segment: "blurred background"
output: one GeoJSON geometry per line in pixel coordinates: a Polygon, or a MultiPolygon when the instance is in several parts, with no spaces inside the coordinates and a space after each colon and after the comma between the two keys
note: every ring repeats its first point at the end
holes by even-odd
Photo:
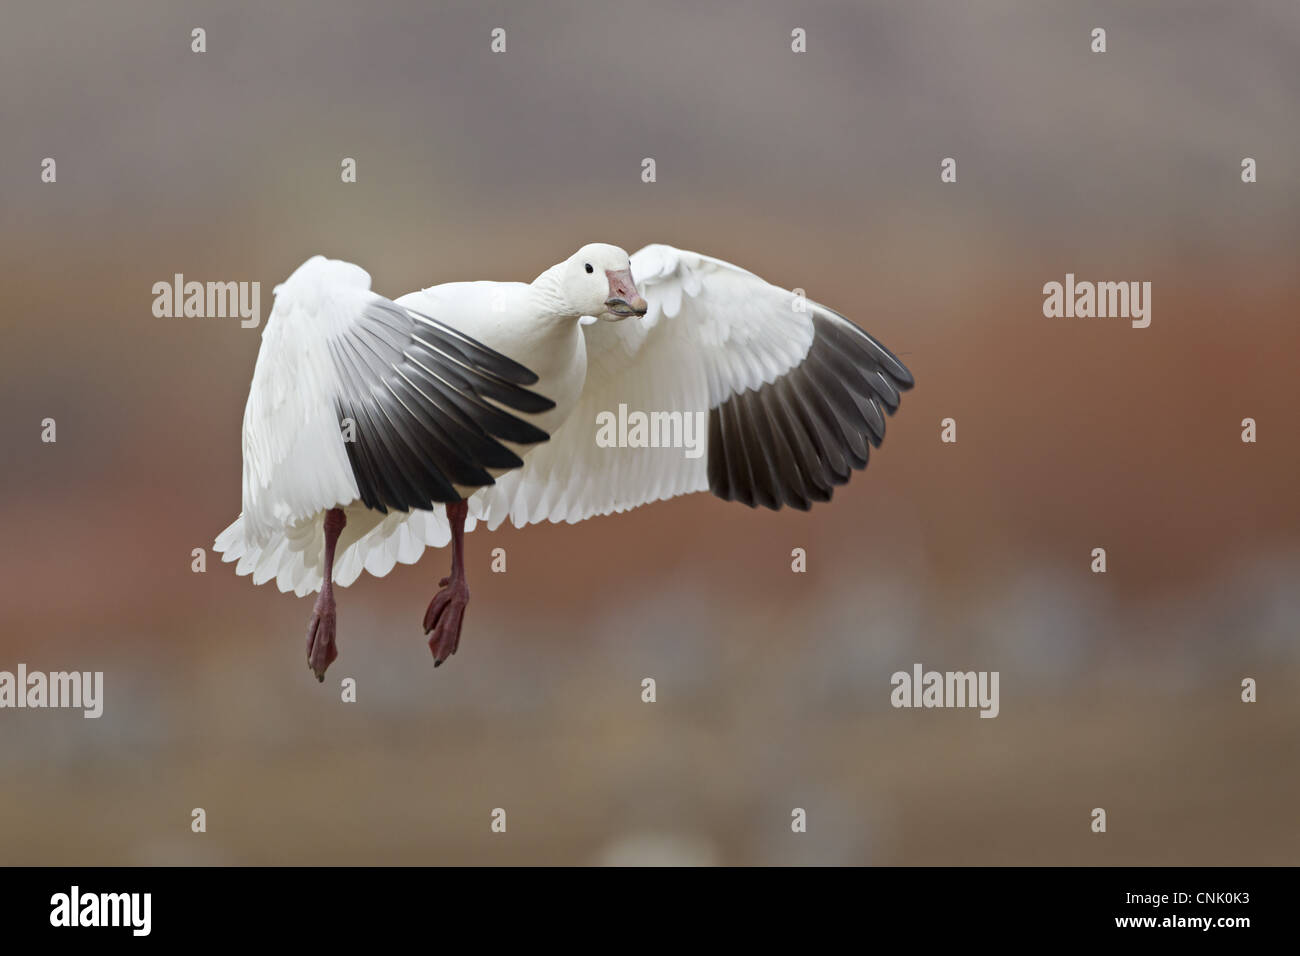
{"type": "Polygon", "coordinates": [[[1287,864],[1299,863],[1300,500],[1295,496],[1300,209],[1300,9],[1292,2],[1018,3],[648,2],[557,3],[69,2],[6,4],[0,31],[0,434],[1,438],[0,670],[103,670],[106,711],[0,711],[0,862],[36,864],[238,863],[1287,864]],[[460,278],[529,279],[588,241],[667,242],[730,260],[846,312],[902,357],[918,379],[868,469],[811,514],[757,512],[701,494],[582,524],[475,532],[468,540],[472,601],[459,654],[436,673],[419,623],[448,561],[444,551],[339,592],[340,657],[320,686],[306,669],[302,641],[312,603],[238,577],[209,550],[205,574],[190,563],[240,511],[240,421],[261,333],[232,319],[154,318],[155,281],[261,281],[263,320],[275,285],[313,253],[359,262],[386,296],[460,278]],[[1002,712],[891,709],[889,676],[918,662],[929,670],[999,670],[1002,712]],[[1152,282],[1152,326],[1138,331],[1121,319],[1044,319],[1042,285],[1065,277],[1152,282]],[[494,546],[507,548],[508,573],[488,572],[494,546]],[[1092,548],[1108,549],[1108,573],[1090,573],[1092,548]],[[1108,810],[1108,833],[1090,833],[1092,808],[1108,810]],[[1108,53],[1090,53],[1092,28],[1107,29],[1108,53]],[[793,547],[808,550],[807,574],[790,573],[793,547]],[[1258,161],[1258,183],[1240,182],[1242,157],[1258,161]],[[1244,677],[1259,681],[1258,703],[1239,701],[1244,677]],[[492,28],[507,29],[507,53],[489,52],[492,28]],[[957,183],[939,182],[942,158],[957,159],[957,183]],[[340,183],[342,158],[357,159],[357,183],[340,183]],[[489,832],[495,807],[508,811],[507,835],[489,832]],[[790,832],[793,807],[808,811],[807,834],[790,832]],[[958,443],[939,442],[944,417],[957,420],[958,443]],[[656,158],[658,182],[641,183],[641,159],[656,158]],[[192,808],[207,810],[207,833],[190,833],[192,808]],[[40,182],[43,158],[57,159],[57,184],[40,182]],[[1258,443],[1239,440],[1244,417],[1258,421],[1258,443]],[[342,678],[357,680],[357,703],[340,702],[342,678]],[[641,702],[642,678],[657,679],[658,702],[641,702]],[[45,417],[57,419],[57,444],[39,441],[45,417]],[[207,30],[207,53],[190,52],[193,28],[207,30]],[[790,52],[793,28],[807,30],[807,53],[790,52]]]}

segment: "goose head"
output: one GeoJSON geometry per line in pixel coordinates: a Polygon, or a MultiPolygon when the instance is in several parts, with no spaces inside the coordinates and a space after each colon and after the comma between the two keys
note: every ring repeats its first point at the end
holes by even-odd
{"type": "Polygon", "coordinates": [[[616,321],[632,316],[644,316],[647,310],[647,303],[637,290],[631,271],[629,256],[623,249],[609,244],[593,243],[584,246],[561,265],[559,280],[561,294],[574,313],[580,316],[591,316],[608,321],[616,321]]]}

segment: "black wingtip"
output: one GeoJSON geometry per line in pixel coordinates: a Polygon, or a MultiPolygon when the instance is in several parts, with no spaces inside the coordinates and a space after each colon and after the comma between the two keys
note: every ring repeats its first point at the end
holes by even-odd
{"type": "Polygon", "coordinates": [[[810,510],[814,501],[830,501],[834,487],[847,483],[853,471],[867,467],[871,449],[881,447],[885,416],[892,416],[899,404],[899,393],[914,386],[912,374],[890,351],[843,316],[819,308],[812,316],[813,340],[803,360],[770,383],[732,395],[710,411],[708,477],[710,490],[718,497],[778,511],[784,504],[801,511],[810,510]]]}
{"type": "Polygon", "coordinates": [[[495,483],[492,473],[519,467],[523,460],[506,444],[527,445],[549,440],[548,433],[505,409],[534,414],[555,408],[555,401],[530,391],[516,382],[539,380],[532,371],[438,321],[381,298],[371,304],[347,333],[330,340],[330,352],[341,381],[334,403],[340,417],[354,420],[356,431],[345,446],[360,498],[370,509],[406,511],[431,508],[434,504],[460,499],[456,487],[483,487],[495,483]]]}

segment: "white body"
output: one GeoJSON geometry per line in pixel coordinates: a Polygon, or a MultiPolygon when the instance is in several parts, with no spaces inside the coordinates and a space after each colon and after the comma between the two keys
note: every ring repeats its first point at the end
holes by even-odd
{"type": "MultiPolygon", "coordinates": [[[[595,443],[596,415],[622,405],[641,410],[708,411],[735,395],[775,382],[805,360],[814,342],[814,321],[849,322],[726,262],[656,244],[631,256],[631,272],[649,307],[646,316],[613,321],[563,319],[545,280],[566,264],[554,267],[533,283],[456,282],[401,296],[397,303],[434,317],[534,371],[540,380],[530,389],[556,402],[553,410],[527,418],[552,436],[549,441],[515,450],[525,462],[469,496],[468,531],[481,521],[494,528],[508,518],[518,527],[543,520],[573,522],[708,488],[708,455],[690,459],[678,449],[608,448],[595,443]]],[[[321,350],[313,342],[347,319],[321,307],[322,286],[365,276],[365,290],[352,289],[348,295],[370,295],[368,275],[342,262],[311,270],[305,265],[280,289],[266,328],[246,414],[244,514],[217,538],[216,549],[259,584],[274,578],[280,590],[306,594],[322,586],[323,512],[341,506],[348,517],[334,564],[334,584],[348,586],[365,570],[382,577],[398,562],[414,563],[427,547],[443,547],[451,538],[444,509],[381,514],[361,506],[329,400],[329,374],[308,361],[321,350]]],[[[325,299],[348,302],[331,287],[325,299]]]]}

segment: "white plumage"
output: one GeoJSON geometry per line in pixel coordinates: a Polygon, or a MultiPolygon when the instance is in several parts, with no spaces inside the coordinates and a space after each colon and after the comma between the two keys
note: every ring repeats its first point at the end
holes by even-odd
{"type": "MultiPolygon", "coordinates": [[[[653,244],[630,257],[631,272],[648,308],[645,316],[567,324],[555,318],[565,281],[582,282],[581,270],[564,279],[576,260],[599,254],[615,264],[620,250],[592,245],[531,283],[452,283],[402,297],[397,303],[473,338],[538,375],[527,389],[556,403],[543,413],[523,414],[495,399],[491,403],[549,433],[549,440],[533,443],[500,440],[522,460],[522,467],[489,469],[496,482],[480,487],[456,485],[470,503],[466,531],[480,521],[493,529],[509,518],[517,527],[541,521],[574,522],[705,489],[752,505],[808,507],[866,463],[869,445],[878,445],[901,391],[912,385],[911,375],[884,347],[841,316],[719,259],[653,244]],[[709,413],[709,434],[704,456],[689,458],[680,449],[600,447],[595,440],[597,416],[622,404],[634,410],[709,413]]],[[[216,549],[258,584],[275,578],[279,589],[304,595],[322,587],[324,510],[342,506],[348,518],[335,558],[333,582],[346,587],[365,570],[382,577],[398,562],[414,563],[427,547],[445,547],[451,535],[444,505],[383,513],[366,507],[339,426],[335,397],[342,387],[330,347],[356,333],[358,317],[383,299],[369,290],[369,276],[357,266],[315,257],[280,286],[263,337],[244,420],[244,511],[217,539],[216,549]]]]}
{"type": "Polygon", "coordinates": [[[795,310],[796,297],[727,262],[661,245],[649,245],[631,256],[632,272],[649,307],[644,319],[586,325],[588,372],[579,403],[563,426],[529,456],[522,470],[504,475],[495,486],[481,490],[470,502],[470,514],[496,529],[507,517],[518,527],[545,520],[570,523],[709,488],[707,470],[708,455],[690,459],[676,449],[600,447],[594,441],[597,414],[625,406],[638,411],[707,412],[734,394],[774,381],[806,355],[814,335],[809,314],[795,310]]]}

